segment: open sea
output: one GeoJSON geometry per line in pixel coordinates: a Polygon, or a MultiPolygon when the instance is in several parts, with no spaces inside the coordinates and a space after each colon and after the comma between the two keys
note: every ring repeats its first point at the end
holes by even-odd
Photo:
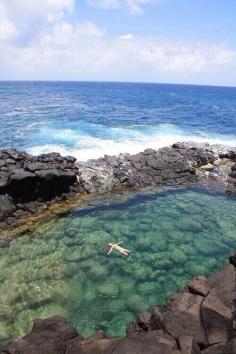
{"type": "Polygon", "coordinates": [[[190,140],[200,142],[219,143],[236,146],[236,88],[182,85],[162,84],[79,82],[0,82],[0,117],[1,121],[0,130],[0,148],[13,147],[35,154],[57,151],[64,155],[72,154],[82,161],[103,156],[104,154],[135,153],[147,148],[157,148],[171,144],[178,141],[190,140]]]}

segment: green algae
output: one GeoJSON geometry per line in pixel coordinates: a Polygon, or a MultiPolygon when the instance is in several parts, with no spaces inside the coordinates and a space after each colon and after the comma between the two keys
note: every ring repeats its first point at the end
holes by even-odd
{"type": "Polygon", "coordinates": [[[4,245],[0,248],[0,343],[6,343],[22,336],[30,329],[35,318],[42,318],[54,315],[63,315],[85,336],[91,335],[95,329],[103,329],[112,335],[123,335],[126,327],[138,313],[145,311],[157,304],[163,304],[167,296],[186,284],[194,275],[208,275],[220,268],[230,253],[236,250],[236,199],[221,195],[195,190],[176,190],[159,194],[146,194],[118,203],[113,203],[81,210],[76,210],[66,215],[54,218],[44,222],[35,231],[26,233],[11,242],[8,246],[4,245]],[[120,242],[131,251],[131,256],[126,258],[114,251],[108,257],[106,245],[110,242],[120,242]]]}

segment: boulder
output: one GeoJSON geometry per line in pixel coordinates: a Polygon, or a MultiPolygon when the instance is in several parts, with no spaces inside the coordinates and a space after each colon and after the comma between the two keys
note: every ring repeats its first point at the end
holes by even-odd
{"type": "Polygon", "coordinates": [[[210,285],[206,277],[202,276],[198,276],[191,280],[187,285],[188,288],[191,293],[196,294],[201,296],[205,296],[209,293],[210,289],[210,285]]]}
{"type": "Polygon", "coordinates": [[[116,347],[112,353],[113,354],[125,354],[123,353],[132,354],[172,354],[177,353],[181,354],[177,348],[177,344],[175,340],[171,337],[160,330],[161,331],[155,331],[149,332],[145,334],[140,334],[134,337],[127,337],[121,341],[116,347]]]}
{"type": "Polygon", "coordinates": [[[167,333],[168,333],[176,339],[182,336],[188,336],[193,337],[196,342],[200,345],[206,346],[208,343],[202,322],[201,317],[201,308],[203,297],[198,295],[191,294],[187,292],[183,292],[173,295],[169,300],[167,306],[167,310],[163,314],[163,327],[167,333]]]}
{"type": "Polygon", "coordinates": [[[226,342],[229,338],[231,331],[232,322],[231,324],[232,314],[230,307],[225,306],[220,297],[219,297],[215,288],[213,288],[210,292],[208,296],[204,299],[201,310],[202,318],[206,332],[209,344],[214,344],[224,342],[226,342]]]}
{"type": "Polygon", "coordinates": [[[196,343],[193,337],[189,336],[180,336],[178,339],[179,347],[181,351],[182,354],[200,354],[200,350],[199,346],[196,343]]]}
{"type": "Polygon", "coordinates": [[[211,345],[223,342],[225,342],[229,339],[232,332],[233,315],[234,311],[235,291],[236,290],[235,283],[235,275],[236,275],[234,266],[231,264],[226,264],[220,271],[209,278],[209,282],[211,285],[211,289],[209,293],[203,302],[201,312],[202,318],[207,335],[209,343],[211,345]]]}

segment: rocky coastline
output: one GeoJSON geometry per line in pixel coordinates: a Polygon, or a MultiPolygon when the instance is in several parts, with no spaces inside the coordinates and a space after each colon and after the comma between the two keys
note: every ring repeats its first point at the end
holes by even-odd
{"type": "Polygon", "coordinates": [[[21,340],[2,348],[1,354],[127,354],[211,354],[236,354],[236,348],[236,307],[236,283],[236,256],[231,256],[228,263],[219,271],[209,278],[197,277],[188,283],[186,287],[169,297],[166,305],[159,307],[154,307],[151,312],[141,314],[136,319],[127,329],[125,337],[109,337],[102,331],[98,331],[88,338],[84,338],[61,317],[54,317],[43,320],[35,320],[31,332],[21,340]]]}
{"type": "MultiPolygon", "coordinates": [[[[25,222],[30,216],[42,213],[52,204],[69,200],[76,196],[92,195],[134,188],[165,186],[185,186],[216,181],[226,193],[236,195],[236,149],[223,146],[186,142],[157,150],[148,149],[136,155],[123,154],[119,156],[108,156],[83,163],[70,156],[64,157],[57,153],[34,156],[11,149],[0,150],[0,229],[5,230],[12,229],[25,222]]],[[[164,307],[156,307],[149,313],[140,314],[127,330],[126,337],[110,337],[100,330],[88,338],[84,338],[61,317],[56,317],[35,321],[31,332],[22,339],[3,348],[0,353],[11,354],[103,354],[119,354],[123,353],[132,354],[172,354],[232,354],[236,353],[236,296],[235,277],[236,256],[232,256],[228,264],[210,278],[200,277],[194,278],[186,287],[170,297],[164,307]]]]}
{"type": "Polygon", "coordinates": [[[148,149],[136,155],[122,154],[118,156],[108,156],[95,160],[90,160],[85,163],[77,162],[73,156],[62,157],[59,153],[53,153],[36,156],[32,156],[24,152],[20,152],[13,149],[0,150],[0,230],[13,228],[25,222],[28,217],[42,213],[53,203],[69,200],[75,196],[104,193],[131,188],[137,188],[161,186],[177,186],[193,184],[211,178],[221,183],[225,192],[236,195],[236,149],[218,145],[189,143],[177,143],[169,147],[162,148],[158,150],[148,149]]]}

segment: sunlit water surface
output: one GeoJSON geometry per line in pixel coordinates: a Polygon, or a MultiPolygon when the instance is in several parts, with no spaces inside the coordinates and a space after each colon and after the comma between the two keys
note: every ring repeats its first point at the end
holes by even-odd
{"type": "Polygon", "coordinates": [[[29,233],[0,248],[0,342],[4,343],[24,335],[31,327],[33,319],[38,317],[42,318],[56,314],[64,316],[85,336],[90,335],[97,328],[106,330],[110,335],[123,335],[126,327],[133,319],[136,314],[149,309],[156,304],[162,304],[168,295],[186,284],[189,279],[196,275],[208,275],[220,268],[232,251],[236,249],[236,203],[234,198],[197,190],[176,190],[170,192],[148,195],[138,195],[127,201],[81,210],[76,210],[67,215],[46,221],[34,233],[29,233]],[[131,256],[126,258],[114,251],[108,257],[106,247],[109,242],[123,242],[123,246],[131,250],[131,256]]]}

